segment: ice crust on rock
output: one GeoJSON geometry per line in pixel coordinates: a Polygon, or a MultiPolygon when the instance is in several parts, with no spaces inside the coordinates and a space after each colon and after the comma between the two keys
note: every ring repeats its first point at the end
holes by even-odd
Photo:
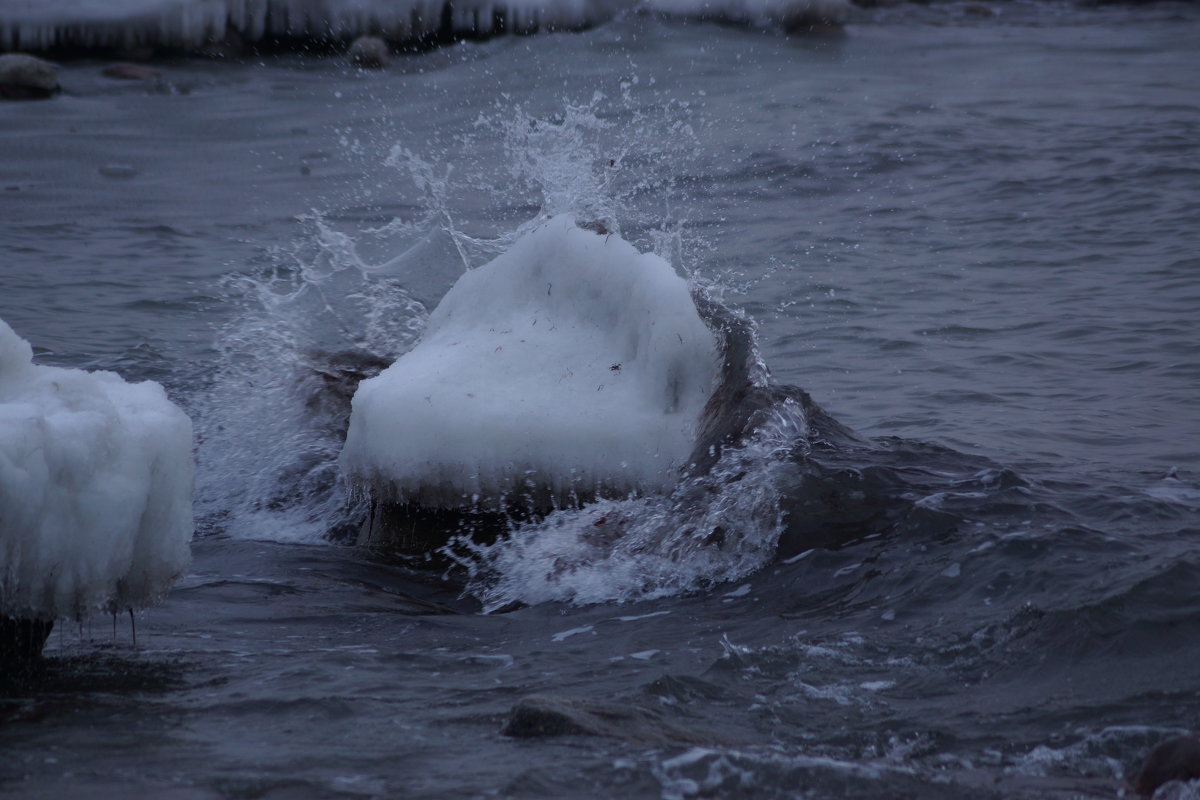
{"type": "Polygon", "coordinates": [[[698,420],[717,379],[719,361],[715,337],[700,318],[685,281],[659,256],[641,253],[621,238],[580,229],[568,216],[558,216],[534,229],[492,262],[464,273],[433,312],[420,342],[377,377],[359,384],[340,465],[353,482],[367,485],[376,499],[450,508],[473,506],[495,508],[507,501],[542,506],[592,496],[663,490],[674,484],[692,449],[698,420]]]}
{"type": "Polygon", "coordinates": [[[190,419],[167,398],[161,386],[153,382],[129,383],[114,373],[33,365],[31,346],[0,319],[0,616],[47,619],[85,616],[94,611],[140,607],[156,600],[189,565],[193,490],[192,429],[190,419]]]}
{"type": "Polygon", "coordinates": [[[671,15],[755,24],[780,24],[787,28],[801,27],[812,19],[838,25],[845,17],[849,0],[453,0],[201,0],[1,0],[0,5],[0,50],[43,50],[59,47],[86,49],[151,47],[192,49],[233,39],[252,43],[266,39],[289,38],[349,41],[360,35],[379,36],[392,41],[413,41],[432,37],[483,36],[508,32],[532,33],[541,30],[576,29],[605,22],[620,12],[642,8],[671,15]]]}

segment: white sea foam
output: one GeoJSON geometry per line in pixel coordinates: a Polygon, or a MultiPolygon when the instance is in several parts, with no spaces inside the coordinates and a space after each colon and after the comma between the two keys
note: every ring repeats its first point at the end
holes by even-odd
{"type": "Polygon", "coordinates": [[[568,216],[558,216],[537,227],[496,260],[464,274],[432,313],[420,343],[380,375],[358,385],[341,462],[346,473],[383,497],[434,506],[498,505],[503,498],[533,494],[535,501],[567,503],[577,496],[662,491],[673,486],[691,451],[701,410],[715,385],[718,360],[715,339],[698,315],[685,281],[660,257],[641,253],[620,238],[578,228],[568,216]]]}
{"type": "Polygon", "coordinates": [[[783,525],[780,486],[794,466],[796,448],[805,446],[803,410],[790,402],[752,436],[743,447],[727,449],[708,473],[687,478],[668,493],[621,500],[604,500],[580,508],[557,511],[539,522],[523,525],[490,546],[459,538],[445,550],[471,573],[469,588],[489,612],[514,603],[537,604],[556,601],[582,605],[606,602],[632,602],[674,595],[740,579],[762,568],[773,557],[783,525]]]}
{"type": "MultiPolygon", "coordinates": [[[[237,531],[240,536],[287,541],[315,541],[348,524],[355,511],[339,476],[336,459],[344,440],[345,412],[343,400],[325,384],[345,366],[353,370],[358,359],[392,357],[410,346],[425,322],[425,307],[402,285],[403,264],[384,270],[363,260],[351,239],[317,219],[311,220],[312,235],[297,252],[276,253],[269,267],[231,275],[225,283],[231,300],[243,310],[220,331],[216,345],[221,354],[210,385],[194,402],[199,439],[197,509],[202,530],[237,531]]],[[[431,237],[422,237],[424,264],[438,248],[431,237]]],[[[430,276],[423,287],[435,297],[441,293],[430,276]]]]}
{"type": "Polygon", "coordinates": [[[191,422],[186,415],[168,400],[161,386],[152,382],[128,383],[116,374],[34,365],[30,346],[0,319],[0,612],[8,616],[52,619],[145,605],[160,596],[187,567],[192,526],[193,459],[191,422]]]}

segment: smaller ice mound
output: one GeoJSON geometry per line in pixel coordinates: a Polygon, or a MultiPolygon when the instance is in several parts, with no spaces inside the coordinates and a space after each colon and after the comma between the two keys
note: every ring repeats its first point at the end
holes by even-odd
{"type": "Polygon", "coordinates": [[[619,496],[670,489],[687,465],[701,414],[718,378],[719,358],[715,337],[701,319],[684,280],[659,256],[641,253],[616,235],[601,235],[577,227],[569,217],[559,216],[534,229],[492,262],[463,274],[432,312],[420,343],[377,377],[361,382],[354,397],[348,435],[341,457],[342,470],[377,501],[447,509],[551,508],[601,496],[619,496]]]}
{"type": "Polygon", "coordinates": [[[152,382],[130,384],[116,374],[33,365],[31,347],[0,319],[0,620],[47,620],[143,606],[161,596],[189,564],[193,489],[192,430],[189,418],[167,398],[161,386],[152,382]]]}

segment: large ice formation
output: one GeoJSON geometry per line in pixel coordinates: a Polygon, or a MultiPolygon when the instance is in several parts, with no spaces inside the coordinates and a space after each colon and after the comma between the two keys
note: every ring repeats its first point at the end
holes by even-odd
{"type": "Polygon", "coordinates": [[[575,29],[603,23],[619,12],[638,8],[679,16],[756,24],[781,24],[789,28],[802,28],[805,20],[821,20],[833,25],[844,19],[849,0],[193,0],[191,0],[1,0],[0,5],[0,50],[42,50],[58,47],[87,49],[153,47],[195,49],[211,43],[284,39],[348,41],[364,33],[399,42],[558,29],[575,29]]]}
{"type": "Polygon", "coordinates": [[[687,463],[702,410],[717,381],[719,359],[715,337],[700,318],[685,281],[659,256],[641,253],[621,238],[578,228],[568,216],[556,217],[530,232],[492,262],[463,274],[434,310],[420,342],[377,377],[361,382],[356,393],[341,465],[354,482],[367,485],[376,499],[447,508],[568,503],[574,499],[670,488],[687,463]]]}
{"type": "Polygon", "coordinates": [[[187,567],[192,531],[192,430],[189,418],[168,400],[161,386],[152,382],[130,384],[115,374],[33,365],[31,347],[0,319],[0,618],[51,619],[142,606],[158,598],[187,567]]]}

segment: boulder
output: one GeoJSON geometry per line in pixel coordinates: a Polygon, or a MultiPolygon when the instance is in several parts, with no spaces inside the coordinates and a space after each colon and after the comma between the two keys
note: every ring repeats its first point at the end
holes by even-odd
{"type": "Polygon", "coordinates": [[[16,53],[0,54],[0,98],[12,100],[47,98],[60,91],[60,87],[56,68],[48,62],[26,54],[16,53]]]}
{"type": "Polygon", "coordinates": [[[373,36],[360,36],[352,42],[348,51],[349,59],[353,65],[363,69],[381,69],[387,66],[390,60],[390,53],[388,45],[383,39],[373,36]]]}
{"type": "Polygon", "coordinates": [[[1171,781],[1189,781],[1200,777],[1200,738],[1192,734],[1173,738],[1158,744],[1147,756],[1134,781],[1134,790],[1140,794],[1148,797],[1154,794],[1159,787],[1171,781]]]}
{"type": "Polygon", "coordinates": [[[162,77],[161,71],[145,65],[127,62],[117,62],[104,67],[102,74],[106,77],[123,80],[152,80],[162,77]]]}
{"type": "Polygon", "coordinates": [[[518,738],[535,738],[565,736],[598,736],[656,745],[713,744],[715,738],[681,726],[667,719],[661,711],[636,706],[576,699],[547,695],[535,695],[523,698],[513,707],[502,733],[507,736],[518,738]]]}

